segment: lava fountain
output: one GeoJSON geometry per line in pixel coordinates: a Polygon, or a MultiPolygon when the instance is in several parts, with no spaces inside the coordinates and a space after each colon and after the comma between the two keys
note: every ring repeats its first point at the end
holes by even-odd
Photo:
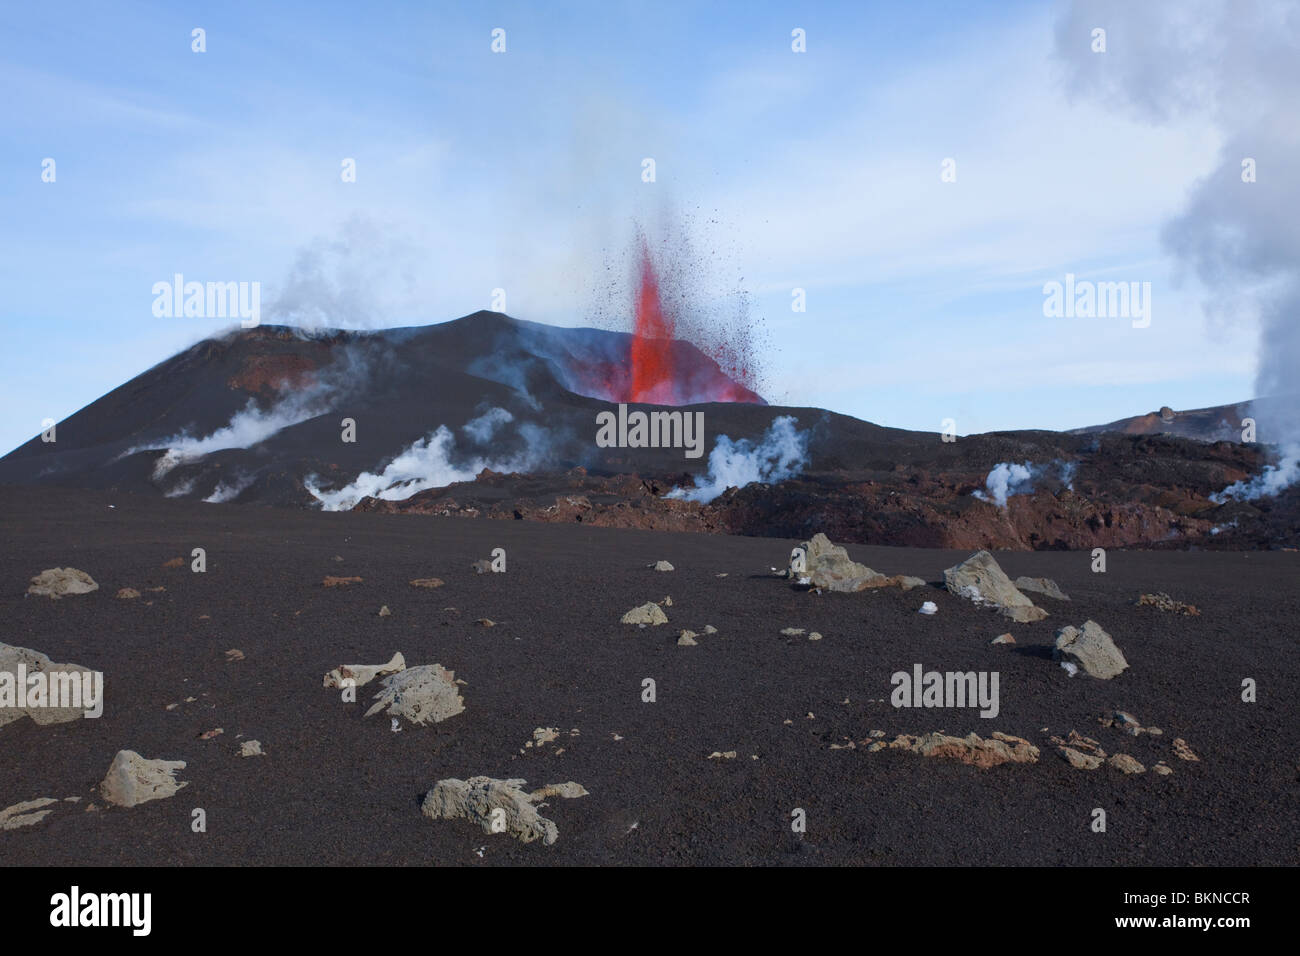
{"type": "MultiPolygon", "coordinates": [[[[637,243],[631,302],[632,331],[625,355],[581,362],[570,372],[579,392],[612,401],[674,406],[709,402],[766,403],[751,387],[748,328],[729,329],[706,309],[692,309],[684,316],[674,309],[688,298],[670,278],[667,284],[644,236],[637,243]],[[665,289],[675,290],[675,295],[665,295],[665,289]]],[[[742,326],[748,321],[742,313],[742,326]]]]}
{"type": "Polygon", "coordinates": [[[673,345],[675,322],[663,309],[656,270],[647,245],[643,240],[639,265],[639,281],[635,299],[635,322],[629,356],[631,379],[627,401],[655,404],[676,404],[673,345]]]}

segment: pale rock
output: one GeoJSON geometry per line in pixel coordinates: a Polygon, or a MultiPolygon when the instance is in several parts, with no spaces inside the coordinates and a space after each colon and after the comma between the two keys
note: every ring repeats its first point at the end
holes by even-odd
{"type": "Polygon", "coordinates": [[[117,754],[100,786],[100,793],[107,802],[120,806],[133,807],[148,801],[170,797],[189,784],[175,780],[175,774],[186,767],[185,761],[171,761],[159,759],[148,759],[131,750],[121,750],[117,754]]]}
{"type": "Polygon", "coordinates": [[[384,709],[390,718],[400,718],[416,725],[440,722],[465,711],[464,701],[455,682],[454,672],[443,668],[440,664],[418,666],[399,671],[383,678],[380,692],[375,695],[375,702],[364,716],[368,717],[384,709]]]}
{"type": "Polygon", "coordinates": [[[988,551],[981,550],[943,573],[946,589],[981,606],[994,607],[1003,615],[1019,623],[1038,621],[1048,616],[1046,611],[1038,607],[1016,588],[988,551]]]}
{"type": "Polygon", "coordinates": [[[396,651],[391,660],[387,664],[369,665],[356,664],[352,665],[341,665],[324,676],[323,686],[338,688],[344,686],[343,681],[350,679],[356,687],[364,686],[377,677],[402,671],[406,667],[403,655],[396,651]]]}
{"type": "Polygon", "coordinates": [[[30,595],[46,596],[56,600],[65,596],[89,593],[98,589],[99,585],[85,572],[74,567],[48,569],[33,577],[26,593],[30,595]]]}

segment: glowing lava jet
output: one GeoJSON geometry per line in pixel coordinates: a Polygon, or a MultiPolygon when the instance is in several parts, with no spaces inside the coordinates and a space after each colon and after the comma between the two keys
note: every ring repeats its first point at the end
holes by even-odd
{"type": "Polygon", "coordinates": [[[703,338],[719,341],[696,343],[677,338],[677,323],[673,314],[664,307],[657,270],[647,244],[642,240],[639,252],[632,336],[625,362],[605,364],[582,377],[590,384],[587,392],[612,401],[675,406],[707,402],[728,402],[765,404],[764,400],[743,382],[749,377],[744,363],[735,361],[736,343],[723,341],[721,330],[702,329],[703,338]]]}

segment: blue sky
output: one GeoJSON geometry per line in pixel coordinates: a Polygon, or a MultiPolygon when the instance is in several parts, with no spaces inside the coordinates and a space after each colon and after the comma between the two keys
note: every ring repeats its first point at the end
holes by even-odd
{"type": "Polygon", "coordinates": [[[1194,114],[1157,126],[1068,95],[1054,34],[1063,9],[1053,3],[627,4],[43,4],[0,8],[0,317],[8,347],[0,355],[0,451],[9,449],[188,344],[226,328],[222,319],[155,318],[152,285],[177,273],[202,281],[260,281],[264,316],[295,270],[324,278],[335,325],[369,327],[443,321],[489,306],[493,288],[506,289],[508,312],[521,318],[575,326],[621,305],[604,277],[622,272],[635,225],[688,238],[699,256],[694,284],[700,310],[723,308],[742,290],[765,341],[766,398],[786,404],[823,406],[887,425],[933,430],[952,417],[959,432],[1085,426],[1167,405],[1188,409],[1251,397],[1258,335],[1249,322],[1206,318],[1201,291],[1162,250],[1160,231],[1220,159],[1222,132],[1194,114]],[[1152,283],[1152,325],[1139,330],[1124,318],[1044,318],[1042,285],[1065,276],[1152,283]],[[206,29],[207,52],[191,52],[192,28],[206,29]],[[506,29],[506,53],[491,53],[491,30],[506,29]],[[657,182],[641,182],[642,158],[656,159],[657,182]],[[357,160],[357,182],[341,182],[340,162],[357,160]],[[940,182],[940,163],[955,158],[957,182],[940,182]],[[793,28],[806,30],[807,53],[791,52],[793,28]],[[793,288],[806,289],[807,312],[791,312],[793,288]],[[57,181],[40,181],[44,158],[56,159],[57,181]]]}

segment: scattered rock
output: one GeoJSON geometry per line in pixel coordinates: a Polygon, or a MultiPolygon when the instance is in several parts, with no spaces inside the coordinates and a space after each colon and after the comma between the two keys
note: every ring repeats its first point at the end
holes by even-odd
{"type": "Polygon", "coordinates": [[[545,786],[529,795],[519,788],[527,782],[522,779],[497,780],[483,775],[465,780],[452,778],[441,780],[426,795],[421,806],[422,814],[433,819],[466,819],[479,824],[486,833],[506,832],[525,844],[541,839],[546,846],[555,843],[558,838],[558,829],[554,822],[541,816],[533,804],[549,796],[574,797],[586,795],[587,791],[575,783],[545,786]]]}
{"type": "Polygon", "coordinates": [[[1189,616],[1197,616],[1201,613],[1196,606],[1175,600],[1162,591],[1154,594],[1142,594],[1136,602],[1136,606],[1152,606],[1164,612],[1177,613],[1189,616]]]}
{"type": "Polygon", "coordinates": [[[644,626],[649,625],[659,625],[668,623],[668,619],[658,604],[648,602],[643,605],[628,611],[621,617],[621,624],[632,624],[644,626]]]}
{"type": "Polygon", "coordinates": [[[472,563],[471,567],[477,574],[492,573],[492,564],[490,560],[486,559],[481,559],[472,563]]]}
{"type": "MultiPolygon", "coordinates": [[[[0,685],[9,685],[11,692],[16,692],[20,684],[19,667],[26,673],[22,682],[30,694],[30,684],[25,683],[36,673],[45,674],[47,683],[54,680],[56,675],[77,673],[88,675],[94,673],[89,669],[76,664],[52,662],[46,655],[30,649],[10,645],[0,642],[0,675],[9,675],[0,685]]],[[[62,723],[82,718],[89,706],[73,707],[26,706],[32,700],[28,698],[19,706],[18,694],[14,693],[14,699],[6,700],[0,708],[0,727],[28,716],[38,725],[62,723]]],[[[83,682],[89,678],[81,677],[83,682]]]]}
{"type": "Polygon", "coordinates": [[[1174,738],[1172,746],[1175,755],[1180,759],[1188,761],[1198,761],[1201,759],[1191,749],[1183,738],[1174,738]]]}
{"type": "Polygon", "coordinates": [[[353,584],[361,583],[364,580],[358,576],[326,576],[322,583],[324,587],[328,588],[347,587],[353,584]]]}
{"type": "Polygon", "coordinates": [[[184,557],[175,557],[164,562],[161,566],[162,568],[169,569],[184,567],[186,562],[184,557]]]}
{"type": "Polygon", "coordinates": [[[1102,759],[1106,758],[1107,754],[1098,741],[1080,734],[1075,730],[1071,730],[1065,739],[1054,735],[1050,739],[1053,744],[1062,747],[1069,747],[1073,749],[1102,759]]]}
{"type": "Polygon", "coordinates": [[[991,640],[990,644],[1015,644],[1016,642],[1014,636],[1009,633],[1005,633],[991,640]]]}
{"type": "Polygon", "coordinates": [[[1059,601],[1070,601],[1069,597],[1062,591],[1055,581],[1049,578],[1041,577],[1034,578],[1025,576],[1021,576],[1015,580],[1014,585],[1018,590],[1042,594],[1059,601]]]}
{"type": "Polygon", "coordinates": [[[265,754],[261,744],[258,740],[253,739],[242,742],[240,746],[239,753],[239,757],[245,757],[264,756],[265,754]]]}
{"type": "Polygon", "coordinates": [[[529,798],[533,803],[559,796],[566,799],[573,799],[589,795],[588,791],[582,786],[574,782],[570,781],[560,784],[549,784],[535,790],[530,794],[529,798]]]}
{"type": "Polygon", "coordinates": [[[207,740],[212,739],[223,734],[224,732],[223,728],[216,728],[203,732],[199,736],[199,740],[207,740]]]}
{"type": "Polygon", "coordinates": [[[1108,765],[1126,774],[1140,774],[1145,772],[1146,767],[1134,758],[1126,754],[1118,753],[1106,760],[1108,765]]]}
{"type": "Polygon", "coordinates": [[[665,560],[660,560],[653,565],[653,570],[660,572],[670,572],[675,570],[672,564],[665,560]]]}
{"type": "Polygon", "coordinates": [[[381,617],[386,617],[391,616],[391,611],[387,605],[382,605],[377,615],[381,617]]]}
{"type": "Polygon", "coordinates": [[[781,634],[784,636],[795,637],[805,635],[805,629],[789,627],[781,630],[781,634]]]}
{"type": "Polygon", "coordinates": [[[496,626],[496,622],[489,618],[481,618],[475,620],[474,623],[479,626],[488,628],[496,626]]]}
{"type": "Polygon", "coordinates": [[[1085,754],[1069,746],[1059,746],[1058,751],[1075,769],[1096,770],[1103,762],[1103,757],[1085,754]]]}
{"type": "Polygon", "coordinates": [[[1116,710],[1098,717],[1098,722],[1105,727],[1112,727],[1132,736],[1139,736],[1143,734],[1156,735],[1162,735],[1163,731],[1158,727],[1143,727],[1135,716],[1127,712],[1116,710]]]}
{"type": "Polygon", "coordinates": [[[1112,679],[1130,666],[1108,633],[1092,620],[1087,620],[1081,629],[1068,625],[1056,631],[1055,645],[1057,658],[1074,663],[1092,676],[1101,679],[1112,679]]]}
{"type": "Polygon", "coordinates": [[[175,780],[175,774],[186,766],[185,761],[170,761],[159,759],[147,759],[132,750],[121,750],[117,754],[100,786],[101,795],[109,803],[125,807],[133,807],[148,801],[170,797],[189,784],[175,780]]]}
{"type": "Polygon", "coordinates": [[[704,635],[712,635],[718,633],[718,629],[711,625],[706,625],[704,631],[704,635]]]}
{"type": "Polygon", "coordinates": [[[228,662],[233,662],[245,660],[245,653],[238,649],[230,649],[225,652],[226,660],[228,662]]]}
{"type": "Polygon", "coordinates": [[[379,665],[341,665],[324,676],[323,687],[339,688],[344,686],[343,681],[350,678],[356,687],[363,686],[377,677],[402,671],[406,667],[403,655],[397,651],[388,663],[379,665]]]}
{"type": "Polygon", "coordinates": [[[414,587],[421,588],[430,589],[442,587],[445,582],[438,578],[434,577],[420,578],[411,580],[409,584],[414,587]]]}
{"type": "Polygon", "coordinates": [[[936,604],[931,601],[925,601],[918,610],[918,613],[925,615],[932,615],[936,614],[938,609],[936,604]]]}
{"type": "Polygon", "coordinates": [[[809,641],[818,641],[822,640],[822,635],[818,632],[813,631],[808,636],[809,641]]]}
{"type": "Polygon", "coordinates": [[[850,559],[845,548],[834,545],[825,534],[819,533],[799,545],[805,555],[805,570],[797,572],[792,565],[786,575],[800,586],[843,592],[853,592],[884,587],[897,587],[906,590],[927,584],[923,579],[901,575],[886,576],[850,559]]]}
{"type": "Polygon", "coordinates": [[[1157,774],[1163,776],[1173,774],[1173,770],[1162,761],[1157,763],[1152,767],[1152,771],[1157,774]]]}
{"type": "Polygon", "coordinates": [[[415,725],[440,722],[464,711],[464,702],[456,685],[454,673],[437,664],[412,667],[384,677],[381,683],[382,689],[375,697],[376,701],[364,715],[368,717],[384,709],[390,717],[402,718],[415,725]]]}
{"type": "Polygon", "coordinates": [[[138,590],[129,587],[125,587],[118,590],[114,597],[121,600],[130,600],[140,598],[141,594],[138,590]]]}
{"type": "Polygon", "coordinates": [[[533,731],[532,740],[525,745],[528,747],[541,747],[547,743],[555,741],[559,735],[559,729],[552,727],[538,727],[533,731]]]}
{"type": "Polygon", "coordinates": [[[696,646],[697,642],[694,638],[698,635],[690,630],[682,630],[679,635],[677,642],[678,646],[696,646]]]}
{"type": "Polygon", "coordinates": [[[737,755],[737,751],[732,751],[722,752],[714,751],[705,759],[735,759],[737,755]]]}
{"type": "Polygon", "coordinates": [[[954,567],[947,569],[944,573],[945,587],[952,593],[970,600],[978,605],[994,607],[1003,615],[1019,623],[1026,623],[1040,620],[1048,616],[1046,611],[1038,607],[1015,587],[988,551],[981,550],[954,567]]]}
{"type": "Polygon", "coordinates": [[[26,593],[30,595],[50,597],[52,599],[59,599],[65,596],[89,593],[98,589],[99,585],[85,572],[74,567],[48,569],[33,577],[26,593]]]}
{"type": "Polygon", "coordinates": [[[871,746],[870,750],[887,748],[907,751],[926,757],[946,757],[984,769],[1006,763],[1037,763],[1040,750],[1022,738],[995,731],[990,739],[984,739],[972,732],[963,739],[936,732],[918,736],[902,734],[885,746],[881,740],[871,746]]]}
{"type": "Polygon", "coordinates": [[[59,801],[53,798],[40,798],[32,800],[21,802],[10,807],[0,810],[0,830],[12,830],[38,823],[55,810],[59,801]]]}

